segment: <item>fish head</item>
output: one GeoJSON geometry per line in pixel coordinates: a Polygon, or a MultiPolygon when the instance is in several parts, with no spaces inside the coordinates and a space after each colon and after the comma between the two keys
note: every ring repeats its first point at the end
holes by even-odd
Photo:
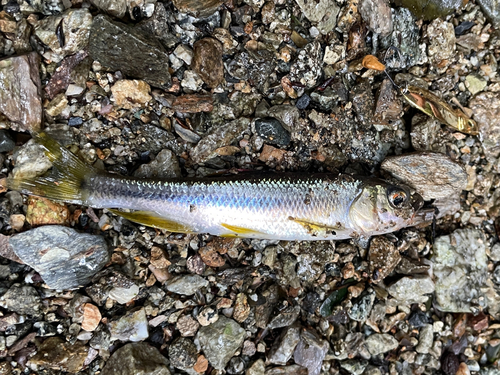
{"type": "Polygon", "coordinates": [[[394,185],[379,181],[381,182],[369,183],[364,185],[361,192],[351,206],[349,212],[349,217],[354,231],[358,234],[367,237],[380,234],[393,232],[406,227],[415,225],[417,214],[425,202],[422,197],[417,193],[411,194],[410,190],[403,186],[394,185]]]}

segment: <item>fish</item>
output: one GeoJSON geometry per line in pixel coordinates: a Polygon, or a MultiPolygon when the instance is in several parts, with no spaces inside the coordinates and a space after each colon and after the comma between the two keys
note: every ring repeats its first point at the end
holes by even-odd
{"type": "Polygon", "coordinates": [[[39,177],[25,178],[8,177],[1,180],[0,185],[5,188],[62,202],[109,210],[114,213],[136,223],[177,233],[208,233],[215,236],[297,241],[357,239],[393,232],[408,226],[418,225],[427,222],[432,218],[427,210],[422,210],[423,200],[419,194],[410,192],[407,187],[395,185],[380,179],[354,176],[346,174],[290,174],[249,177],[245,176],[159,180],[135,178],[106,173],[87,164],[44,132],[33,135],[53,165],[51,173],[39,177]]]}

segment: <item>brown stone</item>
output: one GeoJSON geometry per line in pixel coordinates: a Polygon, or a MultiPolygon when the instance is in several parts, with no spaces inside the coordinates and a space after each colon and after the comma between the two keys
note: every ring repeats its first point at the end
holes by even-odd
{"type": "Polygon", "coordinates": [[[248,317],[250,313],[250,308],[246,294],[242,293],[239,293],[236,298],[233,315],[233,317],[237,322],[241,323],[245,321],[248,317]]]}
{"type": "Polygon", "coordinates": [[[213,245],[214,244],[208,244],[207,246],[202,248],[199,250],[199,254],[204,263],[210,267],[222,267],[225,263],[225,259],[218,253],[213,245]]]}
{"type": "Polygon", "coordinates": [[[199,373],[204,373],[208,368],[208,361],[203,355],[199,355],[197,361],[193,367],[193,371],[194,370],[199,373]]]}
{"type": "Polygon", "coordinates": [[[215,39],[207,37],[197,41],[193,46],[193,51],[192,68],[209,87],[214,88],[220,84],[224,83],[224,67],[222,59],[222,55],[223,51],[221,43],[215,39]]]}
{"type": "Polygon", "coordinates": [[[395,247],[393,243],[384,237],[378,236],[373,238],[370,244],[368,259],[369,261],[369,267],[370,277],[373,283],[377,284],[387,277],[395,268],[401,260],[401,254],[395,247]]]}
{"type": "Polygon", "coordinates": [[[200,326],[200,325],[196,319],[189,315],[187,315],[179,318],[176,324],[176,328],[178,329],[181,334],[181,336],[186,337],[194,336],[198,330],[200,326]]]}
{"type": "Polygon", "coordinates": [[[175,111],[186,113],[211,112],[213,109],[213,99],[211,95],[203,95],[195,94],[189,95],[190,94],[177,97],[173,100],[172,107],[175,111]]]}
{"type": "Polygon", "coordinates": [[[151,258],[150,262],[155,268],[159,269],[166,268],[171,265],[171,263],[166,257],[164,250],[154,245],[151,249],[151,258]]]}
{"type": "Polygon", "coordinates": [[[403,110],[402,102],[398,97],[397,93],[389,79],[385,79],[382,84],[379,93],[374,113],[374,123],[392,126],[397,120],[401,118],[401,114],[403,110]]]}
{"type": "Polygon", "coordinates": [[[286,150],[278,149],[272,146],[265,144],[263,148],[259,157],[259,161],[260,160],[264,162],[275,160],[279,162],[283,161],[285,155],[287,151],[286,150]]]}
{"type": "Polygon", "coordinates": [[[60,337],[50,337],[41,344],[38,348],[37,354],[31,358],[29,362],[32,364],[52,368],[52,369],[66,371],[72,373],[76,373],[81,370],[88,354],[89,348],[83,343],[79,341],[72,345],[68,342],[64,342],[60,337]]]}
{"type": "Polygon", "coordinates": [[[65,204],[52,201],[46,198],[31,196],[28,199],[27,206],[26,219],[30,225],[34,226],[47,225],[69,225],[70,214],[69,210],[65,204]]]}
{"type": "Polygon", "coordinates": [[[120,80],[114,84],[111,88],[116,104],[119,108],[130,109],[142,107],[153,98],[149,94],[151,90],[149,85],[145,81],[135,80],[120,80]]]}
{"type": "Polygon", "coordinates": [[[16,131],[35,131],[40,130],[42,118],[41,81],[40,83],[39,69],[40,59],[38,53],[33,52],[28,54],[20,56],[6,58],[0,61],[0,114],[3,114],[10,122],[10,127],[16,131]]]}
{"type": "Polygon", "coordinates": [[[71,74],[74,70],[88,55],[87,51],[83,50],[76,53],[76,54],[69,56],[64,59],[51,77],[44,89],[50,99],[54,98],[58,94],[65,91],[71,82],[71,74]]]}
{"type": "Polygon", "coordinates": [[[173,0],[174,5],[179,11],[184,13],[188,13],[197,17],[206,17],[211,15],[222,5],[223,1],[219,0],[173,0]]]}
{"type": "Polygon", "coordinates": [[[100,311],[98,307],[94,305],[89,303],[84,304],[83,316],[82,329],[86,331],[94,331],[98,326],[100,322],[102,317],[100,311]]]}

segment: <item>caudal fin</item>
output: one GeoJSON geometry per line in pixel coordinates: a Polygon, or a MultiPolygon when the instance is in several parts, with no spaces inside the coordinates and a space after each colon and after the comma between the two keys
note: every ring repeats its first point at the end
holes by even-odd
{"type": "Polygon", "coordinates": [[[91,175],[96,173],[96,170],[82,161],[75,155],[45,133],[44,132],[32,135],[35,141],[45,149],[45,154],[53,164],[53,170],[50,175],[31,178],[7,178],[0,181],[1,186],[12,190],[16,190],[25,194],[41,196],[53,200],[71,203],[80,204],[84,203],[86,193],[84,187],[85,179],[91,175]]]}

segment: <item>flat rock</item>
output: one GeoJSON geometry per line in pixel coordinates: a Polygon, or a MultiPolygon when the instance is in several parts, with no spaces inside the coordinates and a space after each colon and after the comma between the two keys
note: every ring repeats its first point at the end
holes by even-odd
{"type": "Polygon", "coordinates": [[[149,178],[156,178],[161,179],[176,178],[181,177],[181,172],[179,163],[176,155],[170,150],[165,149],[157,154],[154,160],[146,164],[142,164],[134,173],[134,177],[149,178]]]}
{"type": "Polygon", "coordinates": [[[192,68],[209,87],[214,88],[225,82],[224,75],[224,67],[222,59],[222,54],[223,52],[222,45],[218,40],[211,38],[204,38],[193,44],[193,55],[191,65],[192,68]]]}
{"type": "Polygon", "coordinates": [[[16,255],[25,263],[36,270],[44,280],[48,287],[52,289],[62,290],[73,289],[89,283],[93,275],[97,273],[110,260],[107,245],[103,237],[84,233],[79,233],[73,229],[56,225],[51,226],[44,226],[21,233],[10,238],[9,244],[16,255]]]}
{"type": "Polygon", "coordinates": [[[103,66],[115,71],[119,70],[129,77],[134,78],[141,79],[153,86],[161,88],[166,88],[170,87],[171,79],[168,69],[169,65],[169,59],[167,54],[160,42],[140,29],[118,22],[112,21],[108,16],[102,15],[98,15],[94,19],[91,27],[89,49],[90,56],[95,60],[99,61],[103,66]]]}
{"type": "Polygon", "coordinates": [[[467,174],[464,168],[459,164],[453,161],[447,156],[443,154],[430,152],[418,152],[399,156],[395,156],[385,159],[381,166],[381,168],[391,173],[395,178],[412,187],[426,200],[432,199],[445,198],[461,192],[467,186],[467,174]]]}
{"type": "Polygon", "coordinates": [[[360,14],[363,19],[367,24],[369,29],[378,34],[385,36],[391,33],[393,29],[392,11],[387,1],[381,0],[361,0],[359,4],[359,10],[360,14]]]}
{"type": "Polygon", "coordinates": [[[496,163],[497,159],[500,154],[500,98],[495,93],[489,92],[485,92],[479,94],[470,101],[470,106],[474,113],[473,117],[477,121],[480,133],[480,137],[484,150],[486,158],[491,162],[496,163]]]}
{"type": "Polygon", "coordinates": [[[142,308],[136,311],[127,313],[127,314],[117,320],[113,321],[109,323],[109,331],[111,335],[111,340],[115,340],[137,342],[147,339],[149,337],[148,326],[148,322],[145,310],[146,309],[142,308]]]}
{"type": "Polygon", "coordinates": [[[439,17],[444,17],[452,13],[461,8],[464,4],[462,0],[430,0],[426,2],[424,7],[420,0],[398,0],[394,2],[398,6],[404,7],[409,9],[417,18],[422,18],[426,20],[431,20],[435,19],[439,17]]]}
{"type": "Polygon", "coordinates": [[[399,344],[397,340],[393,336],[389,334],[373,334],[368,336],[365,341],[365,345],[370,354],[374,356],[380,354],[382,354],[397,348],[399,344]]]}
{"type": "Polygon", "coordinates": [[[388,293],[396,299],[395,303],[398,304],[398,303],[407,305],[415,303],[423,303],[427,301],[429,297],[426,295],[433,293],[435,289],[434,281],[428,276],[417,275],[412,277],[404,277],[391,285],[387,289],[388,293]]]}
{"type": "Polygon", "coordinates": [[[6,309],[15,312],[19,314],[35,316],[40,315],[42,306],[41,303],[41,299],[36,289],[30,286],[22,286],[19,284],[13,284],[1,298],[0,296],[0,305],[6,309]]]}
{"type": "Polygon", "coordinates": [[[208,281],[204,278],[198,275],[182,275],[174,278],[168,281],[166,285],[167,290],[174,293],[182,295],[193,295],[197,291],[202,288],[208,286],[208,281]]]}
{"type": "Polygon", "coordinates": [[[101,375],[122,375],[125,368],[128,373],[136,375],[169,375],[171,374],[168,368],[168,361],[158,350],[158,349],[146,343],[129,343],[120,348],[113,353],[111,357],[107,360],[106,364],[102,370],[101,375]]]}
{"type": "Polygon", "coordinates": [[[31,364],[47,367],[54,369],[72,373],[76,373],[81,370],[88,355],[89,349],[83,342],[77,341],[73,344],[64,341],[58,337],[50,337],[41,344],[38,348],[36,355],[29,360],[31,364]]]}
{"type": "Polygon", "coordinates": [[[436,301],[439,309],[448,312],[472,312],[472,308],[475,304],[479,303],[488,308],[491,315],[498,317],[500,309],[499,304],[500,297],[495,291],[488,270],[488,257],[489,247],[483,232],[473,229],[459,229],[448,235],[439,237],[434,241],[432,261],[434,265],[433,269],[436,282],[436,301]],[[476,301],[478,296],[484,296],[483,302],[476,301]]]}
{"type": "Polygon", "coordinates": [[[338,13],[339,13],[340,9],[337,4],[328,0],[320,0],[312,2],[305,0],[295,0],[307,19],[313,23],[317,25],[318,30],[323,34],[327,34],[336,26],[338,13]]]}
{"type": "Polygon", "coordinates": [[[174,6],[181,12],[187,13],[192,15],[196,17],[206,17],[212,15],[224,2],[220,0],[173,0],[174,6]]]}
{"type": "Polygon", "coordinates": [[[242,345],[246,334],[245,330],[233,320],[222,316],[216,322],[210,325],[201,327],[198,333],[197,338],[206,357],[212,366],[218,370],[223,370],[231,358],[242,345]]]}
{"type": "Polygon", "coordinates": [[[39,56],[35,51],[26,55],[6,58],[0,61],[0,113],[4,115],[8,120],[10,127],[16,131],[36,131],[40,129],[42,118],[41,84],[39,73],[39,67],[40,61],[39,56]]]}
{"type": "Polygon", "coordinates": [[[292,356],[296,347],[299,342],[300,338],[300,328],[293,326],[285,329],[278,339],[273,345],[267,357],[268,362],[273,364],[282,365],[286,365],[292,356]]]}
{"type": "Polygon", "coordinates": [[[456,48],[456,39],[453,24],[449,22],[444,21],[439,18],[437,18],[428,25],[427,34],[430,42],[428,46],[428,56],[435,65],[441,64],[445,60],[451,59],[454,56],[456,48]]]}
{"type": "Polygon", "coordinates": [[[327,341],[319,339],[314,331],[304,330],[300,336],[300,340],[294,352],[294,357],[295,363],[308,369],[308,375],[319,375],[321,371],[321,367],[324,359],[329,348],[329,345],[327,341]]]}

